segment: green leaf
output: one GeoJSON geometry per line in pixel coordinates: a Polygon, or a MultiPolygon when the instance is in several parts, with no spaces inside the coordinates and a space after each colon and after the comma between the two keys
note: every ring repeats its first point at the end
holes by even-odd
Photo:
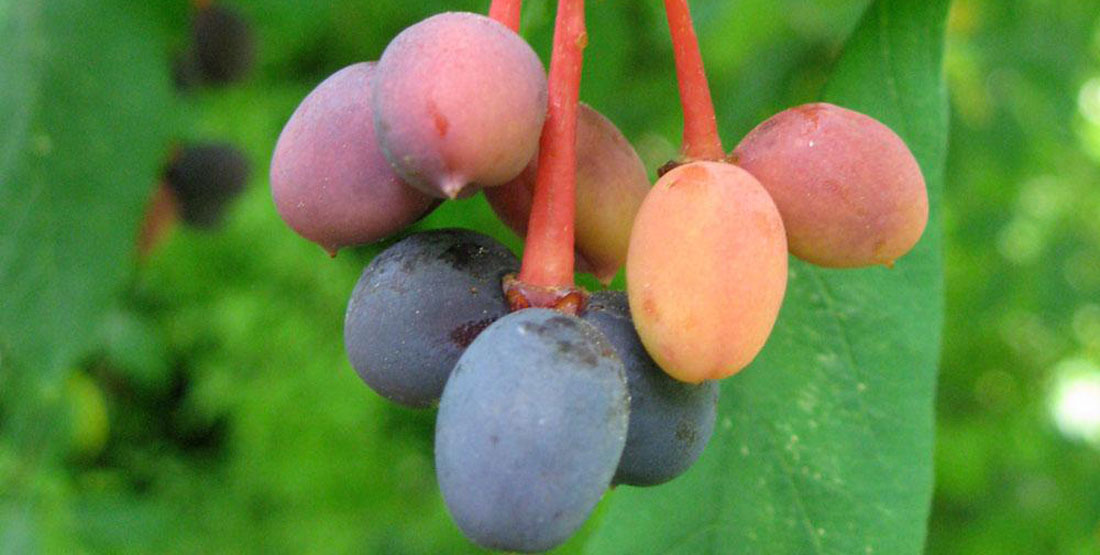
{"type": "Polygon", "coordinates": [[[590,553],[921,553],[932,491],[933,402],[943,314],[941,203],[947,131],[947,104],[942,72],[943,36],[948,0],[880,0],[871,5],[847,45],[825,93],[826,100],[867,113],[889,125],[902,136],[920,161],[929,189],[932,210],[929,226],[919,246],[892,269],[822,270],[793,260],[787,297],[774,333],[753,366],[723,382],[716,435],[694,469],[671,483],[653,488],[621,487],[610,496],[603,524],[587,546],[590,553]]]}
{"type": "Polygon", "coordinates": [[[133,246],[139,221],[167,152],[169,127],[165,122],[173,101],[167,64],[168,53],[157,28],[142,16],[143,4],[123,1],[44,0],[0,3],[0,182],[0,381],[13,372],[37,376],[56,376],[66,369],[95,336],[98,320],[131,271],[133,246]]]}

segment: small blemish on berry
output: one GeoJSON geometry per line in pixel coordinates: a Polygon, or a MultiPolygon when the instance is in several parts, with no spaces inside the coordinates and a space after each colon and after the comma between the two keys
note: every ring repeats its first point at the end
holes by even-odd
{"type": "Polygon", "coordinates": [[[480,320],[467,322],[460,325],[449,333],[449,338],[454,344],[462,348],[467,348],[482,331],[492,324],[495,319],[490,318],[480,320]]]}

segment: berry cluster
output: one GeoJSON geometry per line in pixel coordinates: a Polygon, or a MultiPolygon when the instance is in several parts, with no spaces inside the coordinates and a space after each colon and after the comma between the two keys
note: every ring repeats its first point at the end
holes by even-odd
{"type": "Polygon", "coordinates": [[[722,149],[686,0],[666,0],[685,117],[684,157],[666,166],[652,189],[637,154],[611,121],[578,101],[584,30],[583,0],[560,0],[549,79],[533,50],[518,35],[519,1],[496,0],[488,16],[446,12],[413,25],[395,37],[377,62],[357,63],[330,76],[303,100],[280,135],[271,163],[272,196],[288,226],[328,251],[379,240],[408,227],[443,201],[483,191],[501,219],[526,239],[522,262],[495,240],[470,230],[449,229],[412,234],[378,255],[363,271],[347,307],[344,338],[349,360],[363,381],[382,396],[410,407],[439,406],[436,427],[436,472],[444,499],[459,528],[480,546],[536,552],[558,546],[578,529],[610,485],[658,485],[683,473],[700,455],[714,430],[719,382],[747,366],[764,345],[778,315],[787,284],[787,252],[828,268],[890,264],[917,243],[929,210],[920,169],[898,135],[868,116],[822,103],[787,110],[758,126],[728,156],[722,149]],[[575,268],[607,281],[626,265],[628,290],[587,293],[572,283],[575,268]]]}
{"type": "MultiPolygon", "coordinates": [[[[178,219],[191,228],[212,229],[221,224],[229,204],[242,193],[250,175],[250,165],[244,153],[230,142],[182,142],[171,149],[154,193],[148,204],[137,242],[139,256],[146,257],[163,239],[178,219]]],[[[173,67],[176,91],[185,94],[195,92],[196,87],[222,88],[241,81],[248,75],[255,59],[255,40],[248,20],[232,8],[207,0],[195,0],[188,24],[189,40],[184,50],[174,56],[173,67]]]]}

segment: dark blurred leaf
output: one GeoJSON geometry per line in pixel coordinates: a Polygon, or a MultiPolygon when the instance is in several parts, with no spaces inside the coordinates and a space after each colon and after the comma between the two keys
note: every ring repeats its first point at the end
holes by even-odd
{"type": "Polygon", "coordinates": [[[930,225],[920,245],[893,269],[829,271],[794,262],[783,312],[766,349],[748,371],[725,381],[715,437],[695,469],[671,484],[649,489],[621,488],[613,494],[602,525],[589,545],[590,553],[919,553],[923,548],[932,487],[933,398],[943,313],[942,244],[940,200],[947,131],[946,100],[941,68],[947,0],[880,0],[870,7],[849,42],[826,91],[825,99],[870,114],[896,129],[917,155],[927,178],[933,209],[930,225]]]}
{"type": "Polygon", "coordinates": [[[148,19],[139,17],[142,5],[120,0],[87,3],[77,0],[50,0],[38,2],[9,2],[0,11],[0,173],[0,372],[13,369],[47,377],[65,369],[95,335],[97,320],[129,273],[136,229],[166,150],[169,128],[164,121],[172,102],[165,49],[148,19]]]}

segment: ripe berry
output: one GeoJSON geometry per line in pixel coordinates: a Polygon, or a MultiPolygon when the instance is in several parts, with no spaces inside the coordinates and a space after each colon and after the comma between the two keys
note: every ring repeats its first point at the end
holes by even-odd
{"type": "Polygon", "coordinates": [[[697,384],[684,383],[673,379],[660,369],[645,350],[634,327],[625,293],[618,291],[602,291],[591,295],[583,319],[592,324],[607,337],[624,363],[630,393],[630,416],[627,441],[613,481],[617,484],[651,486],[666,482],[685,472],[700,456],[713,432],[716,417],[719,388],[717,380],[707,380],[697,384]]]}
{"type": "Polygon", "coordinates": [[[229,143],[199,143],[183,147],[166,170],[165,180],[179,204],[181,217],[184,222],[195,227],[210,228],[218,225],[229,202],[243,191],[250,173],[250,165],[244,154],[229,143]]]}
{"type": "Polygon", "coordinates": [[[440,488],[451,515],[465,535],[484,547],[513,551],[543,551],[561,544],[581,526],[609,485],[623,449],[627,431],[629,401],[623,365],[606,339],[590,323],[547,309],[527,309],[509,314],[486,329],[460,358],[441,398],[436,430],[436,466],[440,488]]]}
{"type": "Polygon", "coordinates": [[[192,36],[196,66],[203,80],[208,83],[223,84],[239,80],[245,76],[253,64],[255,56],[255,38],[247,20],[234,10],[216,3],[212,3],[198,10],[193,21],[192,36]]]}
{"type": "Polygon", "coordinates": [[[401,240],[377,256],[364,270],[353,292],[346,312],[344,336],[348,358],[360,377],[377,393],[391,400],[413,407],[429,406],[438,399],[455,363],[466,348],[488,325],[509,312],[501,285],[504,275],[518,271],[519,263],[508,249],[491,238],[468,230],[450,229],[419,233],[401,240]]]}

